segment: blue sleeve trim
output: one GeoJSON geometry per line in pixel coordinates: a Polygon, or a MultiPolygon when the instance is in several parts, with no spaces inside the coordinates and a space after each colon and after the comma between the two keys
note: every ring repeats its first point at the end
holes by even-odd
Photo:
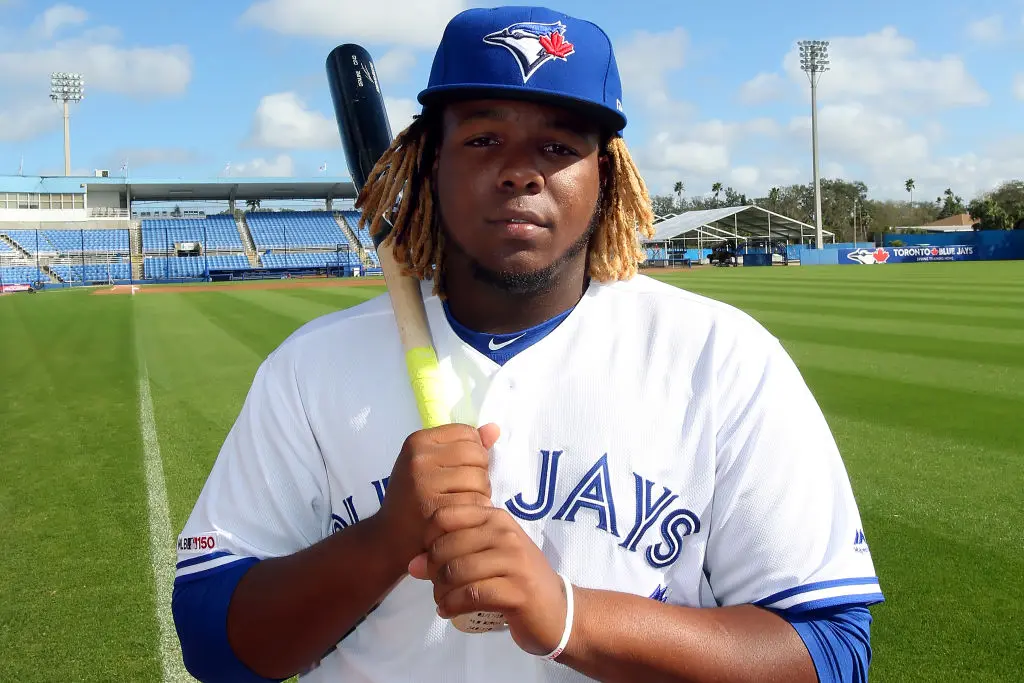
{"type": "Polygon", "coordinates": [[[222,557],[230,555],[231,553],[227,551],[220,551],[192,558],[181,561],[176,564],[176,568],[179,569],[198,564],[222,557]]]}
{"type": "Polygon", "coordinates": [[[878,581],[877,577],[856,577],[816,582],[784,590],[776,593],[754,603],[759,606],[764,606],[793,596],[812,591],[846,586],[863,585],[877,585],[878,581]]]}
{"type": "Polygon", "coordinates": [[[795,614],[789,611],[780,612],[780,616],[788,621],[801,637],[813,661],[820,683],[867,683],[871,658],[870,631],[872,617],[868,609],[862,605],[838,609],[824,610],[811,614],[804,611],[795,614]]]}
{"type": "Polygon", "coordinates": [[[266,679],[255,674],[236,656],[228,641],[227,626],[228,609],[235,589],[242,577],[259,559],[243,557],[240,561],[217,567],[217,571],[202,575],[203,580],[175,584],[172,600],[172,611],[186,669],[196,679],[204,683],[271,683],[272,679],[266,679]]]}
{"type": "Polygon", "coordinates": [[[796,614],[845,607],[861,606],[865,607],[881,603],[885,601],[882,593],[878,592],[848,595],[820,599],[797,604],[785,610],[787,613],[796,614]]]}

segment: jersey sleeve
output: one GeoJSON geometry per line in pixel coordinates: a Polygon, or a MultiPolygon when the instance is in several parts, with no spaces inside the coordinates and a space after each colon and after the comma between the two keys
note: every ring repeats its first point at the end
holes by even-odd
{"type": "Polygon", "coordinates": [[[193,580],[228,567],[244,558],[264,559],[294,553],[321,540],[329,528],[329,492],[325,465],[303,406],[291,354],[282,353],[279,348],[259,367],[241,410],[223,444],[191,514],[177,540],[176,584],[193,580]]]}
{"type": "Polygon", "coordinates": [[[721,605],[754,604],[771,609],[797,612],[848,605],[869,605],[883,600],[850,481],[829,424],[796,366],[778,340],[766,332],[733,344],[719,366],[716,486],[713,498],[704,571],[716,602],[721,605]]]}

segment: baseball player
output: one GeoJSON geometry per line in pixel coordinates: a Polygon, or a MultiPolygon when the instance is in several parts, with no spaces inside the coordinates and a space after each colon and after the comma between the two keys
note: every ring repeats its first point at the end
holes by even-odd
{"type": "Polygon", "coordinates": [[[423,430],[406,374],[395,320],[387,296],[317,319],[298,330],[263,362],[178,542],[173,610],[186,667],[204,682],[282,680],[299,673],[305,681],[348,683],[515,683],[679,681],[864,681],[870,660],[870,606],[883,600],[845,467],[822,413],[780,341],[739,310],[639,275],[640,236],[653,232],[649,195],[622,139],[626,118],[612,44],[599,26],[542,8],[507,7],[464,11],[449,23],[437,50],[419,117],[398,136],[358,200],[374,231],[385,212],[396,222],[385,248],[419,278],[455,424],[423,430]],[[451,620],[478,612],[502,615],[500,629],[465,634],[451,620]]]}

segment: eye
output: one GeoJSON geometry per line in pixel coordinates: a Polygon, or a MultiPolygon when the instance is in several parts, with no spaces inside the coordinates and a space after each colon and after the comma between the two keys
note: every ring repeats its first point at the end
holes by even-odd
{"type": "Polygon", "coordinates": [[[469,139],[465,144],[470,147],[481,147],[493,144],[497,144],[497,141],[493,136],[481,135],[469,139]]]}
{"type": "Polygon", "coordinates": [[[574,156],[578,155],[578,152],[572,148],[562,143],[551,143],[545,146],[545,150],[557,156],[574,156]]]}

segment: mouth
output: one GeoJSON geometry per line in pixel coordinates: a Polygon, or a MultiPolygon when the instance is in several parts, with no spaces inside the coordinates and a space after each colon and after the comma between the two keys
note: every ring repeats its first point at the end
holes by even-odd
{"type": "Polygon", "coordinates": [[[528,237],[548,228],[548,223],[543,217],[532,211],[508,210],[500,213],[486,221],[505,233],[515,237],[528,237]]]}

